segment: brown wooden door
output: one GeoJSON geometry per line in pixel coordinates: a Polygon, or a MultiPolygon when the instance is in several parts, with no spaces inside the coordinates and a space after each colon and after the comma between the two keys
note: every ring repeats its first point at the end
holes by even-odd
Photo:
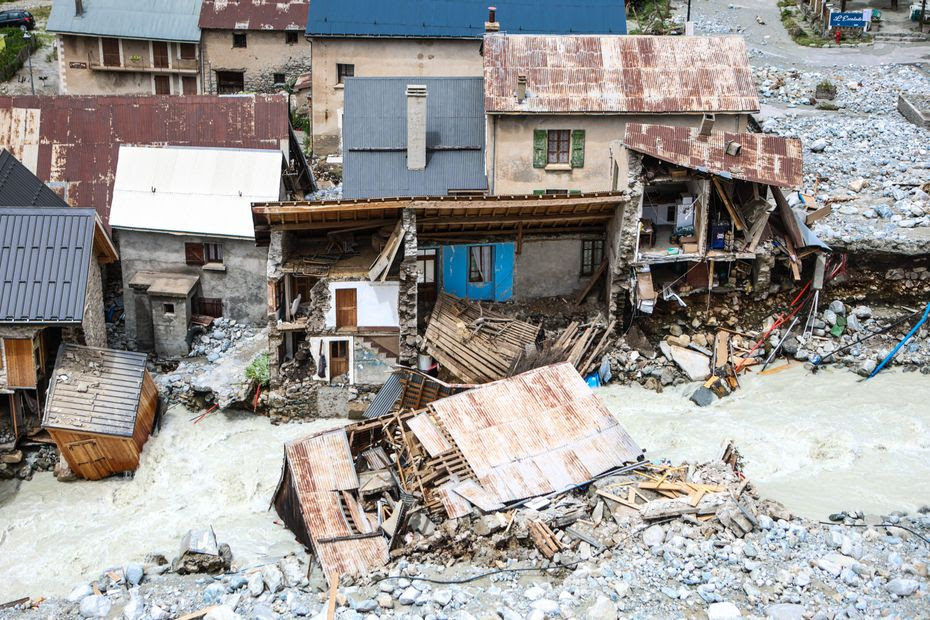
{"type": "Polygon", "coordinates": [[[12,388],[37,388],[36,362],[34,356],[33,341],[29,339],[20,339],[4,338],[4,344],[7,372],[7,385],[12,388]]]}
{"type": "Polygon", "coordinates": [[[330,341],[330,379],[349,373],[349,364],[348,341],[344,340],[330,341]]]}
{"type": "Polygon", "coordinates": [[[156,68],[169,68],[169,51],[167,42],[156,41],[152,41],[153,65],[156,68]]]}
{"type": "Polygon", "coordinates": [[[91,480],[97,480],[106,477],[111,473],[107,466],[105,458],[95,440],[84,440],[76,442],[68,443],[66,447],[70,453],[74,462],[75,469],[75,473],[91,480]]]}
{"type": "Polygon", "coordinates": [[[102,38],[101,40],[103,57],[103,65],[110,67],[117,67],[121,66],[120,49],[119,39],[113,38],[102,38]]]}
{"type": "Polygon", "coordinates": [[[170,76],[154,76],[155,86],[155,95],[170,95],[170,76]]]}
{"type": "Polygon", "coordinates": [[[354,287],[344,289],[336,289],[336,328],[351,327],[357,327],[357,291],[354,287]]]}

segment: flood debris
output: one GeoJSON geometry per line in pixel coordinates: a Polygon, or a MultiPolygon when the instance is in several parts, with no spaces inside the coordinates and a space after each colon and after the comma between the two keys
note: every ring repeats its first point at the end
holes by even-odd
{"type": "MultiPolygon", "coordinates": [[[[322,433],[286,445],[283,472],[273,502],[277,512],[302,543],[313,549],[330,581],[342,574],[362,574],[388,563],[390,550],[412,530],[429,537],[437,530],[435,522],[480,514],[489,533],[504,528],[499,511],[511,509],[538,497],[546,497],[544,504],[605,474],[642,461],[643,451],[617,422],[569,362],[548,366],[433,401],[420,409],[404,409],[341,429],[322,433]]],[[[536,525],[537,536],[545,539],[545,530],[536,525]]]]}

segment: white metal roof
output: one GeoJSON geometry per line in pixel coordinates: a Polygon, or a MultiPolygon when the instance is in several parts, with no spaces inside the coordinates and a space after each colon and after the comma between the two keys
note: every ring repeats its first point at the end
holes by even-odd
{"type": "Polygon", "coordinates": [[[278,150],[256,150],[178,147],[139,147],[122,145],[119,152],[110,220],[112,228],[119,228],[234,237],[255,238],[250,203],[280,200],[283,154],[278,150]]]}

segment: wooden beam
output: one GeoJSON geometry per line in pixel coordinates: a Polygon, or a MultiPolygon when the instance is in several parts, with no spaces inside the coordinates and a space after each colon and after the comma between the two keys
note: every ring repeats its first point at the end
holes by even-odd
{"type": "Polygon", "coordinates": [[[581,304],[599,280],[604,274],[606,272],[608,264],[608,259],[605,257],[584,288],[576,297],[574,304],[576,306],[581,304]]]}
{"type": "Polygon", "coordinates": [[[810,226],[815,222],[828,216],[832,213],[832,206],[828,205],[809,213],[808,213],[805,219],[805,225],[810,226]]]}
{"type": "Polygon", "coordinates": [[[777,205],[779,213],[786,231],[792,243],[793,247],[799,247],[803,246],[803,240],[798,223],[791,208],[788,204],[780,188],[776,186],[770,186],[777,205]]]}
{"type": "Polygon", "coordinates": [[[518,223],[516,246],[515,254],[522,255],[523,233],[523,223],[522,221],[518,223]]]}
{"type": "Polygon", "coordinates": [[[724,187],[717,176],[712,176],[712,182],[729,214],[737,230],[742,231],[746,228],[745,222],[743,221],[742,216],[731,202],[725,191],[724,187]]]}

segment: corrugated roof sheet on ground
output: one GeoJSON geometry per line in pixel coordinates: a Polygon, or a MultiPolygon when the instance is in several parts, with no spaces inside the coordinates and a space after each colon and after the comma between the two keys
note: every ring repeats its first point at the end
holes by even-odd
{"type": "MultiPolygon", "coordinates": [[[[389,2],[366,0],[311,0],[305,33],[312,36],[334,37],[355,35],[365,37],[477,38],[484,35],[489,3],[483,0],[396,0],[389,2]]],[[[496,0],[492,3],[497,9],[497,20],[503,31],[518,33],[574,34],[593,33],[626,34],[626,20],[624,3],[618,0],[496,0]]]]}
{"type": "Polygon", "coordinates": [[[570,36],[504,35],[488,35],[484,41],[485,108],[488,113],[655,113],[752,112],[760,109],[745,42],[742,36],[570,36]],[[522,75],[527,77],[527,96],[522,103],[516,100],[517,80],[522,75]]]}
{"type": "Polygon", "coordinates": [[[145,373],[147,356],[143,353],[130,352],[63,344],[59,350],[55,370],[52,377],[42,427],[123,437],[132,437],[145,373]]]}
{"type": "Polygon", "coordinates": [[[446,429],[476,475],[481,486],[503,503],[560,490],[586,481],[605,471],[635,461],[641,457],[642,451],[623,429],[569,362],[545,367],[436,401],[429,408],[446,429]]]}
{"type": "Polygon", "coordinates": [[[791,188],[801,187],[803,181],[803,154],[800,140],[764,134],[713,131],[709,136],[699,135],[698,131],[690,128],[630,123],[626,125],[624,144],[631,149],[686,168],[706,170],[713,173],[753,182],[791,188]],[[739,144],[740,148],[738,155],[727,155],[726,148],[731,143],[739,144]]]}
{"type": "Polygon", "coordinates": [[[203,0],[199,23],[201,29],[252,30],[302,30],[306,27],[309,0],[203,0]]]}
{"type": "Polygon", "coordinates": [[[2,207],[0,211],[0,323],[80,323],[83,319],[88,276],[93,258],[93,240],[96,221],[93,209],[59,208],[16,208],[2,207]]]}

